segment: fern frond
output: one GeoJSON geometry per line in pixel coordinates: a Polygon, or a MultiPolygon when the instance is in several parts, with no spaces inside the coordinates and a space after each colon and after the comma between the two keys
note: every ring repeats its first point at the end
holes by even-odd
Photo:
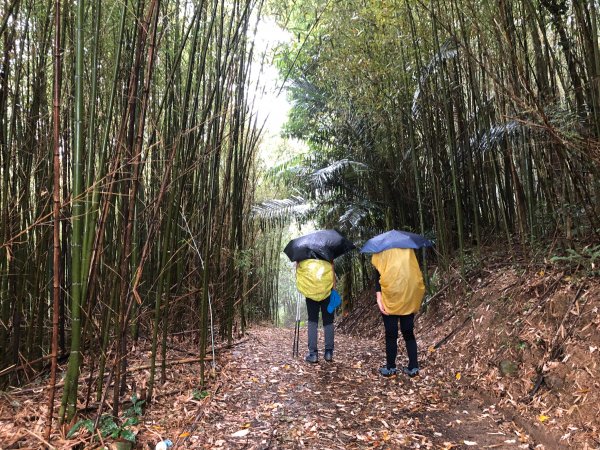
{"type": "Polygon", "coordinates": [[[507,138],[516,136],[523,131],[523,126],[519,123],[515,121],[510,121],[506,123],[494,125],[480,137],[477,139],[471,139],[471,146],[474,148],[479,148],[480,152],[489,151],[507,138]]]}
{"type": "Polygon", "coordinates": [[[288,221],[292,219],[301,217],[306,214],[311,210],[311,207],[303,197],[297,196],[292,196],[291,198],[285,199],[274,199],[265,201],[252,207],[251,214],[252,217],[260,220],[273,221],[288,221]]]}
{"type": "Polygon", "coordinates": [[[412,113],[414,118],[418,118],[420,111],[419,99],[421,94],[421,90],[430,76],[436,72],[441,62],[455,57],[458,55],[458,51],[456,43],[454,39],[447,39],[442,45],[437,53],[433,55],[426,67],[423,70],[419,79],[419,82],[413,96],[412,113]]]}
{"type": "Polygon", "coordinates": [[[330,185],[335,185],[347,168],[351,168],[357,171],[361,171],[368,170],[368,166],[363,163],[346,159],[341,159],[343,160],[336,161],[323,168],[317,170],[310,175],[310,184],[316,189],[323,189],[330,185]]]}

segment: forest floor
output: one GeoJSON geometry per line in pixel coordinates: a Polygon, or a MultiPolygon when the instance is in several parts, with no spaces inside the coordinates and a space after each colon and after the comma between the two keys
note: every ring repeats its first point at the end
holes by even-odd
{"type": "MultiPolygon", "coordinates": [[[[211,397],[197,408],[191,408],[186,417],[181,416],[182,408],[178,409],[180,417],[171,417],[161,425],[174,442],[178,439],[183,448],[229,448],[244,449],[294,448],[329,449],[374,448],[527,448],[535,442],[528,434],[465,385],[432,358],[423,359],[421,375],[412,379],[401,375],[391,378],[383,378],[376,372],[384,360],[382,341],[337,334],[334,362],[326,362],[322,359],[315,365],[305,363],[302,358],[291,358],[292,330],[266,327],[256,327],[249,331],[249,339],[223,357],[220,377],[211,397]]],[[[302,343],[307,342],[304,330],[300,338],[302,343]]],[[[154,420],[161,420],[152,413],[154,420]]]]}
{"type": "MultiPolygon", "coordinates": [[[[229,348],[218,351],[215,367],[202,391],[198,384],[199,363],[191,362],[195,344],[181,334],[171,342],[167,359],[183,363],[167,366],[166,380],[157,387],[155,401],[131,430],[136,434],[137,448],[152,449],[160,439],[170,439],[177,448],[206,448],[243,449],[292,448],[337,449],[368,448],[396,449],[403,448],[460,449],[475,448],[522,449],[600,449],[600,422],[596,414],[600,398],[600,279],[551,267],[509,265],[490,259],[486,265],[441,282],[436,295],[430,299],[427,311],[416,318],[416,332],[420,354],[421,376],[383,378],[376,372],[385,360],[382,323],[370,292],[354,300],[352,312],[336,319],[336,348],[333,362],[304,363],[303,356],[291,357],[293,329],[255,326],[229,348]]],[[[46,406],[45,380],[39,377],[27,385],[0,394],[0,449],[45,448],[42,437],[46,406]]],[[[144,342],[130,354],[130,388],[140,390],[148,377],[148,350],[144,342]]],[[[57,448],[101,448],[101,442],[90,443],[90,435],[83,429],[67,440],[66,428],[52,435],[51,444],[57,448]]],[[[85,410],[86,399],[81,397],[82,416],[94,418],[98,411],[93,401],[85,410]]],[[[398,365],[405,363],[404,344],[400,338],[398,365]]],[[[306,328],[301,328],[301,350],[306,347],[306,328]]],[[[88,383],[84,369],[81,383],[88,383]]]]}

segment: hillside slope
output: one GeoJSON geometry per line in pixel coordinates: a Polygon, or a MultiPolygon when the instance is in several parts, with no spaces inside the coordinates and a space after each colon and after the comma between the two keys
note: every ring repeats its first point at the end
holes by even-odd
{"type": "MultiPolygon", "coordinates": [[[[600,422],[597,416],[597,406],[600,402],[600,280],[582,272],[571,273],[551,265],[509,264],[492,258],[488,264],[471,271],[463,277],[456,275],[439,284],[438,293],[429,300],[427,311],[417,317],[416,328],[422,368],[425,374],[428,366],[440,365],[480,396],[494,403],[530,434],[550,436],[557,446],[562,445],[580,449],[600,447],[600,422]]],[[[349,334],[379,338],[383,348],[383,327],[372,293],[364,293],[355,302],[355,308],[338,323],[338,330],[349,334]]]]}

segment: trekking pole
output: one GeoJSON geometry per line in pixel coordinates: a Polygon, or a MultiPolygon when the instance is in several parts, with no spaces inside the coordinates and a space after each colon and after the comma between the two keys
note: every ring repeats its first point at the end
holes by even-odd
{"type": "Polygon", "coordinates": [[[299,356],[299,343],[300,321],[300,294],[297,294],[297,302],[296,315],[295,330],[293,346],[293,357],[295,356],[299,356]]]}
{"type": "Polygon", "coordinates": [[[296,343],[298,339],[298,324],[297,317],[296,317],[294,325],[294,337],[292,347],[292,356],[295,357],[296,355],[296,343]]]}
{"type": "Polygon", "coordinates": [[[297,323],[295,323],[294,328],[294,337],[292,347],[292,357],[298,356],[296,354],[296,343],[297,339],[298,331],[297,323]]]}

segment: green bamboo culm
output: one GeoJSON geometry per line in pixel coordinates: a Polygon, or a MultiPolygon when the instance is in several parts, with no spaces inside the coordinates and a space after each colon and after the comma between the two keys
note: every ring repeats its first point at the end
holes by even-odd
{"type": "Polygon", "coordinates": [[[83,195],[83,178],[84,132],[83,124],[84,116],[83,75],[84,53],[84,37],[83,33],[85,6],[84,0],[78,0],[76,10],[76,32],[75,79],[75,92],[74,143],[72,169],[72,210],[71,263],[71,339],[69,360],[59,416],[61,422],[65,420],[70,421],[75,414],[77,395],[79,371],[81,360],[80,352],[82,293],[82,232],[85,219],[84,214],[83,195]]]}
{"type": "MultiPolygon", "coordinates": [[[[99,30],[102,13],[102,2],[92,2],[92,17],[95,19],[93,25],[94,29],[92,46],[91,69],[91,84],[89,104],[87,149],[88,147],[87,156],[85,182],[86,189],[90,187],[94,184],[96,149],[96,138],[97,134],[96,125],[96,114],[98,79],[98,62],[99,30]]],[[[92,254],[91,247],[93,241],[94,231],[93,227],[95,216],[92,212],[94,204],[93,197],[97,189],[93,189],[85,191],[85,218],[82,233],[82,265],[81,269],[82,277],[82,297],[86,299],[87,283],[87,276],[92,254]]],[[[103,167],[102,160],[98,165],[99,169],[103,167]]]]}
{"type": "Polygon", "coordinates": [[[65,74],[64,95],[56,109],[61,125],[56,148],[60,170],[51,169],[49,73],[45,70],[52,40],[52,2],[11,2],[11,11],[3,11],[2,42],[0,92],[0,206],[0,347],[11,350],[2,353],[3,382],[18,384],[48,350],[52,324],[46,308],[50,301],[49,278],[58,292],[59,348],[71,352],[60,411],[62,423],[74,416],[78,396],[82,394],[78,378],[87,354],[100,358],[89,373],[102,409],[106,400],[114,402],[113,414],[120,414],[119,400],[127,391],[125,362],[136,331],[155,334],[153,362],[162,355],[162,373],[168,365],[167,352],[178,317],[177,331],[196,332],[199,324],[205,333],[203,351],[209,346],[208,330],[215,324],[230,341],[235,330],[244,329],[250,314],[259,319],[264,298],[242,296],[252,286],[262,286],[258,274],[250,269],[261,257],[248,258],[257,233],[253,223],[245,220],[255,196],[257,148],[261,132],[251,102],[252,21],[259,19],[262,0],[200,0],[192,2],[118,1],[64,3],[64,26],[60,31],[60,53],[65,74]],[[58,181],[62,191],[58,226],[60,247],[55,246],[48,225],[51,181],[58,181]],[[193,258],[178,214],[189,210],[189,229],[201,247],[193,258]],[[106,389],[107,371],[118,389],[106,389]],[[154,318],[148,316],[149,298],[155,303],[154,318]],[[33,364],[9,367],[22,357],[33,364]],[[234,285],[221,283],[228,269],[234,285]],[[59,250],[59,265],[54,264],[53,251],[59,250]],[[249,262],[245,268],[235,262],[240,257],[249,262]],[[209,299],[213,299],[215,316],[210,313],[209,299]],[[153,70],[154,54],[159,67],[153,70]],[[248,302],[261,302],[260,309],[248,302]],[[207,264],[200,264],[198,252],[207,264]]]}

